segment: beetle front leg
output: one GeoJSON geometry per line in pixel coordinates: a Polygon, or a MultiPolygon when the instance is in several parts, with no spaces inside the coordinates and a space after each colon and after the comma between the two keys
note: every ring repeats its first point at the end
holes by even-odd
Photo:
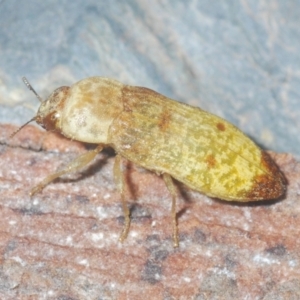
{"type": "Polygon", "coordinates": [[[128,235],[129,230],[130,226],[130,211],[126,204],[126,202],[124,196],[124,179],[121,162],[122,159],[120,155],[117,154],[116,156],[113,171],[114,169],[114,178],[116,186],[120,193],[121,197],[122,204],[125,221],[124,219],[124,225],[123,229],[119,238],[119,241],[122,242],[125,240],[128,235]]]}
{"type": "Polygon", "coordinates": [[[102,151],[104,145],[100,144],[95,148],[96,149],[87,152],[79,156],[70,163],[63,169],[48,176],[41,182],[30,191],[30,196],[32,196],[38,192],[40,192],[44,187],[55,179],[59,177],[68,173],[74,172],[82,168],[92,161],[98,153],[102,151]]]}
{"type": "Polygon", "coordinates": [[[176,196],[177,198],[176,190],[172,177],[168,174],[164,173],[163,176],[163,178],[168,189],[172,197],[172,206],[171,210],[173,229],[173,245],[174,247],[178,247],[179,246],[178,229],[177,219],[176,206],[176,196]]]}

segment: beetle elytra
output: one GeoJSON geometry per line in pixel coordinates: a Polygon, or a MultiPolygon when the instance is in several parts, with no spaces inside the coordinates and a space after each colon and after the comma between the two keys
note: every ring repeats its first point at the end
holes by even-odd
{"type": "MultiPolygon", "coordinates": [[[[113,79],[101,77],[90,77],[82,80],[69,87],[64,86],[55,90],[46,101],[42,101],[36,116],[21,127],[12,136],[31,121],[35,121],[47,130],[54,130],[73,140],[90,143],[98,145],[95,149],[85,153],[77,158],[61,171],[51,174],[30,191],[30,196],[40,191],[49,183],[59,176],[81,169],[93,160],[98,153],[106,146],[112,147],[116,153],[114,168],[114,178],[121,196],[125,220],[124,227],[120,237],[121,242],[125,239],[128,233],[130,224],[130,213],[124,198],[124,182],[121,167],[121,157],[152,171],[161,174],[172,197],[172,207],[173,237],[174,247],[178,246],[178,234],[176,214],[176,190],[173,182],[173,178],[185,184],[190,188],[203,193],[209,196],[231,201],[254,201],[277,198],[284,194],[287,186],[284,177],[272,159],[236,127],[223,119],[200,109],[170,99],[148,88],[125,85],[113,79]]],[[[39,97],[24,77],[25,84],[39,97]]]]}

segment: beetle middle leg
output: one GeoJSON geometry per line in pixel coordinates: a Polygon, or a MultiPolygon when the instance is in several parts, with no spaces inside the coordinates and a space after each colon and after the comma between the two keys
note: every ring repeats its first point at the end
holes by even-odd
{"type": "Polygon", "coordinates": [[[48,176],[41,182],[30,191],[30,196],[32,196],[38,192],[40,192],[44,187],[55,179],[59,177],[68,173],[74,172],[82,168],[92,161],[98,153],[102,151],[104,145],[100,144],[96,147],[96,148],[81,155],[76,158],[71,162],[63,169],[48,176]]]}
{"type": "Polygon", "coordinates": [[[122,159],[120,155],[117,154],[115,158],[114,169],[114,177],[116,186],[120,193],[121,197],[122,204],[124,216],[125,217],[123,229],[119,238],[119,241],[122,242],[125,240],[128,235],[129,230],[130,226],[130,211],[126,203],[124,196],[124,179],[121,162],[122,159]]]}
{"type": "Polygon", "coordinates": [[[177,219],[176,206],[176,199],[177,195],[175,186],[172,178],[169,174],[165,173],[163,174],[163,178],[168,189],[172,197],[172,206],[171,210],[173,229],[173,245],[174,247],[178,247],[179,246],[178,229],[177,219]]]}

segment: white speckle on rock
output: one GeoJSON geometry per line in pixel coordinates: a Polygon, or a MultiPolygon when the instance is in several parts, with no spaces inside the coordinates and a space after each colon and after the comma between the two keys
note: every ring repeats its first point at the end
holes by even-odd
{"type": "Polygon", "coordinates": [[[96,211],[97,209],[97,213],[98,217],[100,220],[101,218],[103,219],[107,218],[107,214],[105,210],[102,206],[98,206],[100,207],[97,207],[96,211]]]}
{"type": "Polygon", "coordinates": [[[66,241],[66,243],[70,245],[71,243],[72,245],[73,240],[72,236],[67,236],[66,241]]]}
{"type": "Polygon", "coordinates": [[[87,259],[82,259],[78,262],[80,265],[89,266],[89,263],[87,259]]]}
{"type": "Polygon", "coordinates": [[[101,240],[103,240],[104,236],[103,233],[93,233],[91,236],[91,238],[93,242],[97,242],[101,240]]]}
{"type": "Polygon", "coordinates": [[[108,199],[112,196],[108,193],[104,195],[103,198],[104,199],[108,199]]]}

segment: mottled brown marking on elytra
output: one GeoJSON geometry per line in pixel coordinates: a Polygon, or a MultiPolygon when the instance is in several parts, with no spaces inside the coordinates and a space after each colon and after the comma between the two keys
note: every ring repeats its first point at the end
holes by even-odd
{"type": "Polygon", "coordinates": [[[132,112],[132,110],[130,106],[126,100],[127,99],[122,99],[123,101],[123,105],[124,111],[128,112],[132,112]]]}
{"type": "Polygon", "coordinates": [[[144,96],[148,96],[151,95],[149,96],[159,97],[162,95],[157,92],[151,89],[144,87],[135,87],[136,91],[138,91],[140,93],[146,95],[144,96]]]}
{"type": "Polygon", "coordinates": [[[217,128],[221,131],[225,131],[226,129],[225,124],[221,122],[217,123],[217,128]]]}
{"type": "Polygon", "coordinates": [[[168,127],[170,125],[170,121],[171,117],[170,112],[168,109],[164,109],[160,115],[160,116],[158,124],[159,128],[163,131],[165,131],[168,127]]]}
{"type": "Polygon", "coordinates": [[[214,155],[210,154],[205,158],[205,161],[207,164],[209,168],[211,168],[215,167],[216,163],[216,159],[215,159],[214,155]]]}
{"type": "Polygon", "coordinates": [[[286,187],[286,181],[283,175],[278,168],[275,163],[270,157],[267,153],[262,151],[261,159],[261,163],[263,167],[269,171],[269,174],[257,175],[254,179],[254,183],[251,191],[247,193],[247,198],[254,200],[259,200],[264,199],[266,200],[271,199],[275,199],[281,196],[285,193],[286,187]]]}
{"type": "Polygon", "coordinates": [[[262,151],[261,163],[266,169],[270,171],[271,174],[275,177],[279,177],[283,183],[285,183],[285,179],[283,175],[280,171],[276,164],[275,163],[271,158],[268,153],[267,153],[264,151],[262,151]]]}
{"type": "Polygon", "coordinates": [[[122,95],[121,100],[123,104],[123,108],[125,112],[132,112],[132,108],[130,106],[128,102],[128,99],[131,99],[127,96],[129,95],[130,97],[130,91],[128,86],[124,86],[122,89],[122,95]]]}

